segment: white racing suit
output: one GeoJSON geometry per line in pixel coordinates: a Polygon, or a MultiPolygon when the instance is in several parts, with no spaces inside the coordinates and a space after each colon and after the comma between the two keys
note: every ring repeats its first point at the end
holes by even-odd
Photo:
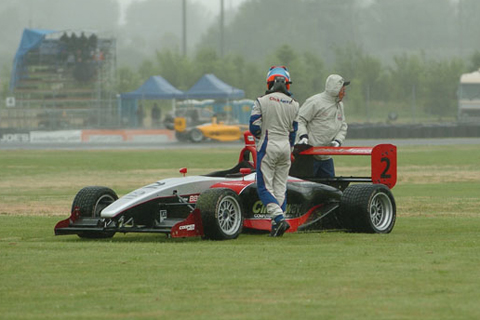
{"type": "Polygon", "coordinates": [[[257,139],[257,185],[259,197],[272,219],[284,213],[286,206],[286,187],[291,161],[291,147],[294,145],[297,126],[296,118],[298,114],[299,106],[298,102],[286,94],[279,92],[274,92],[258,98],[254,104],[250,119],[250,131],[257,139]]]}
{"type": "MultiPolygon", "coordinates": [[[[345,139],[348,127],[345,118],[343,102],[338,101],[338,96],[343,84],[343,78],[337,75],[332,75],[327,78],[325,91],[308,98],[299,110],[298,125],[298,131],[297,136],[301,139],[303,135],[307,134],[309,144],[313,146],[330,146],[332,141],[337,140],[341,146],[345,139]]],[[[316,155],[315,158],[319,160],[325,160],[330,159],[330,156],[324,156],[316,155]]]]}

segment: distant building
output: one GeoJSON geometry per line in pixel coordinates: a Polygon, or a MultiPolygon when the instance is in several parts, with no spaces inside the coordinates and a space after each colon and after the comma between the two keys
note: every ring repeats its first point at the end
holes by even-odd
{"type": "Polygon", "coordinates": [[[480,119],[480,69],[471,73],[461,74],[457,95],[458,95],[458,122],[474,122],[478,123],[480,119]]]}
{"type": "Polygon", "coordinates": [[[25,29],[16,54],[14,60],[10,82],[10,96],[15,102],[15,106],[2,111],[0,128],[47,129],[98,127],[113,126],[116,117],[111,115],[116,112],[116,97],[113,91],[116,68],[116,41],[112,38],[101,37],[90,31],[62,31],[31,29],[25,29]]]}

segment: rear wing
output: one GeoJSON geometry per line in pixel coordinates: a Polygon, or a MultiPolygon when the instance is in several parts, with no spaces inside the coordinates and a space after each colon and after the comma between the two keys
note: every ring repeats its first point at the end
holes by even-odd
{"type": "Polygon", "coordinates": [[[348,155],[371,156],[371,177],[336,177],[332,180],[338,181],[353,182],[371,182],[375,184],[383,184],[391,189],[395,186],[397,179],[397,150],[395,145],[389,144],[380,144],[373,147],[312,147],[304,151],[300,152],[300,159],[302,156],[325,155],[330,155],[334,156],[341,155],[348,155]]]}
{"type": "MultiPolygon", "coordinates": [[[[309,147],[305,145],[308,149],[301,151],[296,155],[289,172],[289,176],[335,185],[342,189],[347,186],[351,182],[370,182],[374,184],[383,184],[391,189],[395,186],[397,179],[397,149],[395,145],[389,144],[379,144],[373,147],[309,147]],[[313,155],[331,155],[335,156],[342,155],[348,155],[371,156],[371,173],[369,177],[350,177],[316,178],[313,177],[313,155]]],[[[255,139],[249,131],[244,131],[244,138],[245,147],[241,150],[238,162],[247,161],[256,169],[257,157],[255,143],[255,139]]]]}

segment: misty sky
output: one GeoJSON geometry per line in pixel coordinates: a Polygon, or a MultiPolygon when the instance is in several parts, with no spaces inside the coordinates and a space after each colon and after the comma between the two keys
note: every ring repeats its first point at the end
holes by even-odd
{"type": "MultiPolygon", "coordinates": [[[[393,56],[403,53],[420,53],[424,56],[439,58],[457,56],[466,57],[478,48],[480,23],[478,19],[480,0],[463,0],[463,11],[454,6],[450,7],[447,2],[456,2],[460,0],[354,0],[355,6],[345,6],[346,0],[333,2],[316,0],[301,1],[281,0],[224,0],[226,35],[224,45],[226,52],[238,54],[251,61],[262,59],[281,44],[288,42],[295,50],[313,52],[329,63],[335,59],[334,47],[354,43],[362,47],[366,53],[373,54],[383,61],[390,62],[393,56]],[[280,32],[269,32],[278,29],[278,20],[264,18],[270,15],[281,16],[286,9],[292,13],[285,17],[289,27],[280,32]],[[331,28],[339,18],[344,26],[340,29],[331,28]]],[[[153,58],[158,50],[180,50],[182,46],[182,0],[116,0],[120,5],[112,8],[111,2],[98,0],[0,0],[2,40],[0,44],[0,66],[10,66],[18,46],[24,28],[38,28],[58,30],[92,30],[104,37],[116,38],[119,65],[138,67],[143,60],[153,58]],[[65,15],[61,12],[70,12],[72,7],[78,8],[78,15],[65,15]],[[124,18],[128,10],[128,23],[124,18]]],[[[219,48],[219,38],[218,23],[221,0],[187,0],[187,54],[193,54],[201,47],[219,48]]]]}
{"type": "MultiPolygon", "coordinates": [[[[187,0],[187,3],[200,3],[211,11],[215,15],[219,13],[221,0],[187,0]]],[[[143,0],[116,0],[120,3],[122,11],[120,19],[120,23],[122,23],[124,18],[125,11],[131,2],[141,1],[143,0]]],[[[226,10],[229,9],[233,9],[237,7],[246,0],[224,0],[224,5],[226,10]]],[[[178,0],[179,2],[182,0],[178,0]]]]}

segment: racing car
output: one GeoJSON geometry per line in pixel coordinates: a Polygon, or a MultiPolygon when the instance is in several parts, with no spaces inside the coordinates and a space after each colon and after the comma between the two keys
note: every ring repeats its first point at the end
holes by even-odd
{"type": "MultiPolygon", "coordinates": [[[[271,223],[265,207],[258,198],[255,171],[257,158],[254,138],[247,130],[244,134],[245,143],[235,167],[198,176],[187,176],[187,167],[179,170],[179,177],[163,179],[137,189],[119,198],[111,188],[100,186],[89,186],[80,190],[74,198],[69,218],[58,222],[54,229],[56,235],[76,234],[82,238],[111,238],[118,232],[124,233],[131,232],[162,233],[172,237],[199,237],[215,240],[235,239],[243,232],[270,232],[271,223]]],[[[391,189],[396,183],[396,146],[389,144],[380,144],[373,147],[313,147],[296,152],[287,183],[287,205],[285,215],[291,227],[287,232],[293,232],[331,229],[365,233],[391,233],[396,221],[396,205],[391,189]],[[312,156],[319,154],[338,155],[362,155],[371,157],[371,175],[366,177],[336,177],[324,180],[311,177],[312,156]]]]}
{"type": "Polygon", "coordinates": [[[176,117],[174,120],[174,129],[177,140],[182,141],[190,140],[192,142],[198,143],[208,139],[219,141],[236,141],[241,140],[243,132],[248,129],[248,125],[227,121],[219,121],[218,116],[213,116],[210,122],[188,127],[187,119],[184,117],[176,117]]]}

